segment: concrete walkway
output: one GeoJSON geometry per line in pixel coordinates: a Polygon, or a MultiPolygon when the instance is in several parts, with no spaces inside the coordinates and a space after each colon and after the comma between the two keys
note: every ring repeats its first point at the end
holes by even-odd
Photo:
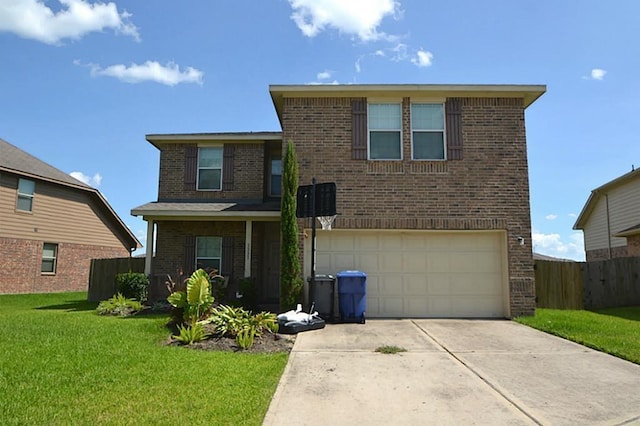
{"type": "Polygon", "coordinates": [[[640,366],[619,359],[509,321],[473,320],[368,320],[366,324],[330,324],[324,329],[299,334],[287,365],[264,421],[264,425],[330,425],[353,424],[376,425],[444,424],[534,424],[557,425],[594,424],[640,424],[640,366]],[[373,352],[380,345],[394,345],[408,349],[403,354],[387,355],[373,352]]]}

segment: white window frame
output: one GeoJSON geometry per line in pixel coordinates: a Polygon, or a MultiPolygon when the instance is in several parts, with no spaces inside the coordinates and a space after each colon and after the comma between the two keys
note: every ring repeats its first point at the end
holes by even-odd
{"type": "Polygon", "coordinates": [[[55,275],[57,270],[58,246],[58,244],[54,243],[50,243],[44,242],[43,247],[41,265],[41,274],[46,275],[55,275]],[[52,271],[44,271],[44,260],[53,261],[52,271]],[[53,257],[45,256],[45,251],[48,246],[53,246],[53,257]]]}
{"type": "Polygon", "coordinates": [[[412,102],[410,106],[411,122],[410,126],[411,128],[411,156],[413,161],[447,161],[446,124],[446,112],[444,102],[417,102],[412,102]],[[424,158],[415,158],[414,145],[414,134],[418,132],[421,133],[442,133],[443,147],[443,158],[432,159],[424,158]],[[442,129],[414,129],[413,110],[413,105],[440,105],[442,109],[443,117],[442,129]]]}
{"type": "Polygon", "coordinates": [[[28,179],[19,178],[17,191],[16,210],[18,211],[31,213],[33,210],[33,203],[35,191],[35,181],[28,179]],[[33,185],[33,192],[29,193],[25,193],[20,191],[20,182],[31,182],[33,185]],[[19,208],[19,199],[29,200],[29,210],[26,210],[19,208]]]}
{"type": "Polygon", "coordinates": [[[196,236],[195,254],[194,265],[195,269],[199,268],[198,264],[200,259],[209,260],[215,260],[217,259],[219,263],[218,272],[219,274],[222,267],[222,237],[216,236],[196,236]],[[220,256],[216,257],[198,256],[198,250],[199,242],[204,239],[210,239],[208,238],[218,239],[219,245],[219,250],[220,256]]]}
{"type": "Polygon", "coordinates": [[[222,191],[223,184],[222,179],[223,181],[224,154],[222,145],[217,146],[204,146],[198,147],[197,167],[196,186],[197,191],[222,191]],[[200,170],[220,170],[220,183],[219,188],[200,188],[200,170]],[[200,167],[200,157],[202,149],[214,149],[219,150],[220,154],[220,167],[200,167]]]}
{"type": "Polygon", "coordinates": [[[403,106],[401,101],[372,101],[367,102],[367,158],[371,161],[399,161],[403,160],[403,136],[402,132],[403,122],[403,106]],[[376,132],[398,132],[399,138],[400,158],[371,158],[371,131],[376,132]],[[379,129],[371,130],[370,125],[370,119],[371,115],[370,110],[370,105],[384,105],[382,104],[390,105],[397,105],[400,109],[400,118],[399,129],[379,129]]]}

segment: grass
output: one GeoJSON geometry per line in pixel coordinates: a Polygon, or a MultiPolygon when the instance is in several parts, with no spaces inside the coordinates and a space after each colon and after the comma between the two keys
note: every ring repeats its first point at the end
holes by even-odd
{"type": "Polygon", "coordinates": [[[116,425],[137,424],[175,424],[260,425],[287,361],[287,354],[251,354],[197,351],[161,344],[168,336],[166,316],[142,316],[123,318],[98,316],[95,312],[97,304],[86,302],[86,293],[60,293],[56,294],[0,295],[0,354],[0,409],[3,425],[84,424],[116,425]]]}
{"type": "Polygon", "coordinates": [[[393,345],[383,345],[383,346],[376,347],[375,352],[386,354],[395,354],[408,351],[404,348],[393,345]]]}
{"type": "Polygon", "coordinates": [[[580,310],[537,309],[535,316],[516,318],[518,322],[532,327],[564,338],[635,363],[640,365],[640,307],[626,307],[599,310],[595,312],[580,310]]]}

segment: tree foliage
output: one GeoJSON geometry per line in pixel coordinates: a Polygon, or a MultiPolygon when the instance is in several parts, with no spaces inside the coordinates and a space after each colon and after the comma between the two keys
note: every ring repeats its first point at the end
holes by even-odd
{"type": "Polygon", "coordinates": [[[296,198],[298,186],[298,165],[293,142],[289,141],[287,145],[282,167],[282,186],[283,184],[281,207],[281,230],[282,236],[281,259],[280,301],[281,309],[286,310],[293,308],[299,300],[303,286],[299,257],[298,234],[298,228],[296,214],[296,198]]]}

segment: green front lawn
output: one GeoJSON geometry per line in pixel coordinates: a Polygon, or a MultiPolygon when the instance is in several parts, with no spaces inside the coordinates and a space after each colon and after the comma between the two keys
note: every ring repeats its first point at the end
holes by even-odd
{"type": "Polygon", "coordinates": [[[163,345],[169,333],[165,326],[168,317],[159,315],[122,318],[97,316],[94,310],[97,304],[85,302],[86,293],[57,293],[59,294],[0,295],[0,409],[3,424],[55,425],[60,424],[212,424],[220,425],[261,424],[287,360],[288,354],[252,354],[198,351],[163,345]]]}
{"type": "Polygon", "coordinates": [[[579,310],[536,309],[535,317],[518,317],[515,321],[532,327],[616,356],[635,363],[640,364],[640,307],[627,307],[600,310],[595,312],[579,310]]]}

